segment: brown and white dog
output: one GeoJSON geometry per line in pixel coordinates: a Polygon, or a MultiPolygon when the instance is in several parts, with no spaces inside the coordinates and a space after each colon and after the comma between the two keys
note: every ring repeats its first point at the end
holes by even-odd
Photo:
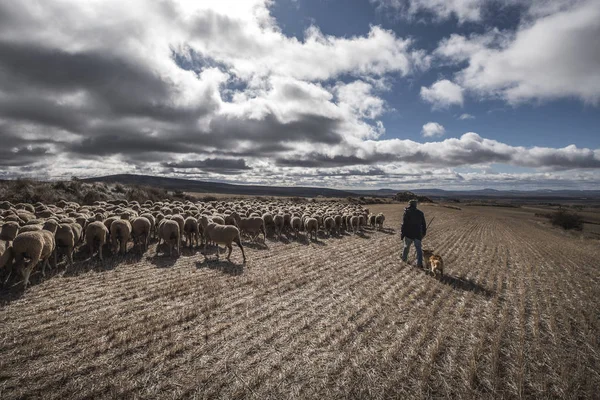
{"type": "Polygon", "coordinates": [[[434,254],[433,250],[423,249],[423,256],[427,266],[431,272],[435,276],[440,275],[442,278],[444,274],[444,265],[442,257],[440,255],[434,254]]]}

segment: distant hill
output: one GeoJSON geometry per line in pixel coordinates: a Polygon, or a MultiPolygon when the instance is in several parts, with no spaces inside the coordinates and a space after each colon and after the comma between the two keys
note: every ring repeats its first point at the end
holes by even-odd
{"type": "Polygon", "coordinates": [[[249,185],[238,185],[226,183],[211,182],[165,177],[160,177],[143,175],[123,174],[81,179],[84,181],[91,182],[120,183],[126,185],[141,185],[153,187],[157,187],[169,190],[179,190],[187,192],[200,193],[213,193],[237,195],[271,196],[304,197],[316,197],[318,196],[343,198],[357,195],[351,192],[327,188],[311,187],[296,187],[249,185]]]}
{"type": "Polygon", "coordinates": [[[435,198],[453,198],[476,199],[488,198],[491,199],[517,199],[538,200],[577,199],[581,200],[588,199],[600,199],[600,190],[533,190],[529,191],[515,190],[500,190],[485,188],[487,189],[473,190],[453,191],[438,189],[419,189],[413,190],[415,193],[435,198]]]}
{"type": "MultiPolygon", "coordinates": [[[[486,189],[472,190],[448,190],[431,188],[425,189],[414,189],[410,191],[416,194],[429,197],[435,199],[448,199],[452,198],[461,199],[519,199],[538,200],[561,199],[592,199],[596,200],[600,199],[600,190],[534,190],[530,191],[486,189]]],[[[352,192],[362,196],[377,196],[392,197],[405,190],[387,189],[362,190],[352,190],[352,192]]]]}

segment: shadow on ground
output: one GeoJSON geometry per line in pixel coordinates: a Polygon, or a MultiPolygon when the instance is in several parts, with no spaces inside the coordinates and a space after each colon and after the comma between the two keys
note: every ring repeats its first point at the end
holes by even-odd
{"type": "Polygon", "coordinates": [[[438,280],[444,284],[448,285],[456,289],[466,291],[470,291],[475,293],[484,295],[486,297],[492,297],[494,293],[488,289],[474,281],[470,279],[466,278],[456,277],[449,275],[445,275],[438,280]]]}
{"type": "Polygon", "coordinates": [[[243,245],[246,249],[246,247],[257,250],[268,250],[269,248],[269,246],[261,241],[253,242],[245,241],[241,243],[243,244],[243,245]]]}
{"type": "Polygon", "coordinates": [[[147,261],[158,268],[169,268],[173,266],[177,262],[178,258],[176,250],[173,250],[173,257],[169,257],[168,251],[165,253],[160,253],[162,254],[156,253],[155,255],[146,258],[147,261]]]}
{"type": "Polygon", "coordinates": [[[228,275],[237,276],[243,274],[244,270],[244,264],[238,264],[225,260],[218,260],[214,258],[205,258],[204,260],[196,262],[196,268],[200,269],[205,268],[212,270],[218,271],[228,275]]]}

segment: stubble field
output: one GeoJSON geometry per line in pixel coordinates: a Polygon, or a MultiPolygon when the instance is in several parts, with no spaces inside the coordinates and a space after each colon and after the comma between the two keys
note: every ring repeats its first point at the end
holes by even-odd
{"type": "Polygon", "coordinates": [[[33,277],[31,287],[23,294],[5,289],[0,307],[0,399],[25,398],[322,398],[597,398],[600,385],[599,241],[579,239],[536,222],[528,214],[517,210],[467,206],[461,210],[430,206],[422,207],[428,220],[436,218],[423,244],[445,257],[447,277],[441,282],[400,261],[399,228],[403,205],[370,205],[369,209],[386,213],[386,230],[339,238],[322,238],[316,243],[267,240],[268,248],[246,245],[248,263],[242,267],[240,249],[234,249],[231,264],[186,249],[178,260],[154,256],[155,243],[144,256],[111,257],[104,267],[84,260],[63,275],[33,277]]]}

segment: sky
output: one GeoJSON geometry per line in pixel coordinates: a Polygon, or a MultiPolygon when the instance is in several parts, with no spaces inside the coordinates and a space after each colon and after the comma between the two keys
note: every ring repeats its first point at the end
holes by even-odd
{"type": "Polygon", "coordinates": [[[247,184],[317,186],[337,188],[552,189],[600,189],[600,1],[596,0],[143,0],[23,0],[0,2],[0,178],[60,179],[130,173],[247,184]]]}

